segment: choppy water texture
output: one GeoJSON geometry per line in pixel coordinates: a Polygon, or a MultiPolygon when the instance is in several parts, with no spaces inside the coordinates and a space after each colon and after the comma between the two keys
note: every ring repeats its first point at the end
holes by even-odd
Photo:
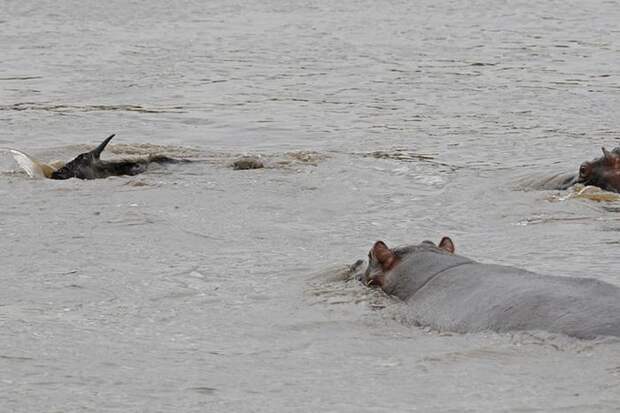
{"type": "Polygon", "coordinates": [[[558,2],[252,1],[246,2],[6,1],[0,2],[0,146],[20,149],[42,160],[67,159],[117,132],[108,156],[156,152],[200,158],[202,162],[153,168],[143,175],[92,181],[34,180],[15,170],[13,158],[0,155],[0,259],[0,410],[4,412],[259,411],[613,411],[620,406],[620,343],[612,340],[580,341],[538,333],[456,335],[412,326],[402,320],[399,303],[342,276],[341,266],[363,257],[377,238],[393,246],[451,235],[459,253],[486,262],[509,264],[545,273],[596,278],[620,285],[620,203],[577,196],[575,191],[517,190],[515,182],[578,170],[579,162],[600,156],[600,146],[620,146],[620,3],[612,1],[558,2]],[[234,172],[227,164],[242,154],[261,155],[271,168],[234,172]]]}

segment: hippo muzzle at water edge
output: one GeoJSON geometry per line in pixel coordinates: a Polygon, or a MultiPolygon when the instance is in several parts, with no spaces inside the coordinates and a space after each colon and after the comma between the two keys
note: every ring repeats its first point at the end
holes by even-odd
{"type": "Polygon", "coordinates": [[[605,190],[620,193],[620,146],[610,151],[606,150],[603,146],[603,156],[593,160],[582,163],[579,169],[579,174],[577,182],[586,185],[593,185],[605,190]]]}

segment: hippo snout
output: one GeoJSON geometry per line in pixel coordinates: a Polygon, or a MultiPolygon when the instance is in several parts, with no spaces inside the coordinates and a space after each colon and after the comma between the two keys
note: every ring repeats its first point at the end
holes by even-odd
{"type": "Polygon", "coordinates": [[[356,262],[349,266],[349,270],[351,275],[351,278],[361,282],[364,282],[365,276],[364,266],[365,262],[362,258],[356,261],[356,262]]]}

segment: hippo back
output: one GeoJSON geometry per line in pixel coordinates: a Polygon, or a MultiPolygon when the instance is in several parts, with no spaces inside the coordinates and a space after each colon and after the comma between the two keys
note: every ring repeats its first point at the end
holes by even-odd
{"type": "Polygon", "coordinates": [[[515,330],[543,330],[583,338],[591,338],[601,335],[620,336],[620,288],[594,279],[563,277],[542,275],[512,267],[479,263],[470,261],[446,269],[431,279],[408,298],[412,315],[417,322],[443,330],[466,332],[489,330],[501,332],[515,330]]]}
{"type": "MultiPolygon", "coordinates": [[[[465,264],[474,262],[467,258],[453,254],[446,253],[439,250],[433,246],[421,244],[415,252],[407,251],[403,256],[402,260],[396,268],[388,274],[383,290],[387,293],[406,300],[423,287],[432,279],[447,270],[465,264]]],[[[400,251],[396,250],[397,256],[400,251]]]]}

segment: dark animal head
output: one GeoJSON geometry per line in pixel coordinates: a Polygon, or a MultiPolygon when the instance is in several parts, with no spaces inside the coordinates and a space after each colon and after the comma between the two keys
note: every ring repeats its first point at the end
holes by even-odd
{"type": "Polygon", "coordinates": [[[108,137],[96,148],[92,151],[80,154],[74,159],[52,173],[51,178],[54,179],[68,179],[73,177],[83,179],[91,179],[95,178],[94,172],[94,168],[99,159],[102,152],[110,141],[115,135],[114,133],[108,137]]]}
{"type": "Polygon", "coordinates": [[[448,237],[443,237],[437,247],[432,241],[424,241],[419,245],[391,249],[382,241],[377,241],[368,253],[368,266],[362,280],[362,282],[370,286],[376,286],[381,287],[384,285],[386,274],[399,264],[398,263],[408,255],[421,249],[433,249],[453,254],[455,250],[453,241],[448,237]]]}
{"type": "Polygon", "coordinates": [[[594,160],[582,163],[579,170],[579,174],[578,183],[586,185],[593,185],[609,191],[620,192],[620,146],[611,151],[606,150],[603,146],[603,156],[594,160]]]}

